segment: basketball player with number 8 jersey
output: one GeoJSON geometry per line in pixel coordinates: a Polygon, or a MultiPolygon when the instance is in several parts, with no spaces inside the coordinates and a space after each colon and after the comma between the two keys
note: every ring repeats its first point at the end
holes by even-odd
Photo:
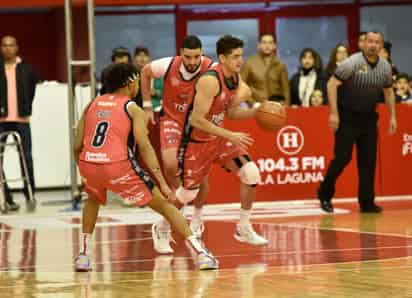
{"type": "Polygon", "coordinates": [[[176,230],[185,240],[189,248],[197,259],[199,269],[218,269],[218,262],[194,235],[189,228],[184,217],[172,203],[175,199],[174,193],[167,184],[162,174],[155,152],[149,141],[144,111],[132,100],[137,94],[139,76],[135,66],[128,64],[115,64],[109,68],[106,83],[109,93],[99,97],[92,101],[81,118],[78,125],[74,148],[74,154],[77,161],[88,198],[83,209],[82,232],[80,243],[81,247],[80,253],[75,262],[76,271],[91,271],[91,262],[89,257],[91,238],[96,222],[100,205],[105,205],[108,189],[126,200],[139,207],[148,206],[166,218],[176,230]],[[158,188],[150,177],[141,169],[136,159],[136,146],[141,157],[159,184],[158,188]]]}

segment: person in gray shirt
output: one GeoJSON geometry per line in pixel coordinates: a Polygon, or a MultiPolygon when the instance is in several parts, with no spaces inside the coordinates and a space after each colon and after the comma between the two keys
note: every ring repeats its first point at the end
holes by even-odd
{"type": "Polygon", "coordinates": [[[397,121],[395,107],[395,98],[392,86],[392,74],[391,65],[378,55],[383,45],[383,35],[378,32],[368,32],[363,50],[351,56],[339,65],[334,74],[329,81],[327,86],[330,109],[329,125],[335,132],[334,157],[329,166],[324,180],[318,190],[318,197],[322,209],[327,212],[334,212],[331,200],[335,192],[335,182],[351,159],[354,144],[356,144],[357,152],[357,163],[359,180],[358,193],[358,198],[361,212],[367,212],[378,213],[382,211],[381,207],[375,204],[374,184],[375,178],[377,147],[377,129],[378,115],[375,110],[382,90],[390,113],[390,122],[389,133],[394,134],[397,127],[397,121]]]}

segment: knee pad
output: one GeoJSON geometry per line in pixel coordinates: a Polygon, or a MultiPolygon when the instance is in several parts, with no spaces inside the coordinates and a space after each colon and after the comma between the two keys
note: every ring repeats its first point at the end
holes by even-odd
{"type": "Polygon", "coordinates": [[[200,189],[199,188],[193,189],[184,189],[181,185],[176,191],[176,196],[179,201],[183,204],[187,204],[194,200],[199,192],[200,189]]]}
{"type": "Polygon", "coordinates": [[[238,174],[239,177],[241,182],[247,185],[255,185],[259,183],[261,179],[259,170],[255,163],[251,161],[246,163],[239,169],[238,174]]]}

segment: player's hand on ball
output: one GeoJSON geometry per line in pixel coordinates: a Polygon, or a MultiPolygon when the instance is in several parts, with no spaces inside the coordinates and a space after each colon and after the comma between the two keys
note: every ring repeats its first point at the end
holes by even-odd
{"type": "Polygon", "coordinates": [[[240,146],[241,148],[246,149],[253,144],[254,141],[253,138],[251,138],[249,134],[240,132],[232,132],[229,138],[229,141],[236,145],[240,146]]]}
{"type": "Polygon", "coordinates": [[[333,129],[335,131],[339,128],[340,118],[339,120],[339,115],[334,113],[331,113],[329,117],[329,127],[333,129]]]}

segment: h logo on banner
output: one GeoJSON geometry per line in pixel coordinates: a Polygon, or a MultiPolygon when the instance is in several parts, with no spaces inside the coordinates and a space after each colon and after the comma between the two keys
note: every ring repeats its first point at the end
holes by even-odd
{"type": "Polygon", "coordinates": [[[298,127],[289,125],[284,127],[278,132],[277,139],[277,145],[280,151],[285,154],[289,155],[293,155],[298,153],[302,150],[304,143],[304,136],[302,132],[298,127]]]}
{"type": "Polygon", "coordinates": [[[283,148],[295,148],[299,147],[298,140],[298,133],[294,132],[295,133],[283,133],[282,138],[283,136],[283,148]]]}

